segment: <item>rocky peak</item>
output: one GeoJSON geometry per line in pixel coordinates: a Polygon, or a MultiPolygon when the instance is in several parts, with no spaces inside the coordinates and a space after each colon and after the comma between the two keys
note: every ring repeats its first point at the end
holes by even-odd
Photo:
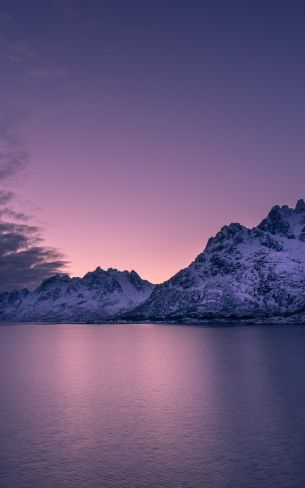
{"type": "Polygon", "coordinates": [[[271,210],[268,215],[258,226],[259,229],[269,232],[273,234],[278,234],[288,236],[289,232],[289,223],[287,220],[288,215],[287,214],[287,209],[293,211],[285,207],[280,207],[276,204],[271,210]]]}
{"type": "Polygon", "coordinates": [[[38,292],[50,288],[55,287],[60,284],[69,282],[71,279],[68,274],[60,273],[55,274],[55,275],[48,278],[43,281],[37,289],[38,292]]]}
{"type": "Polygon", "coordinates": [[[305,214],[305,203],[303,199],[299,199],[296,205],[295,210],[296,213],[302,213],[304,212],[305,214]]]}
{"type": "Polygon", "coordinates": [[[115,268],[110,267],[107,269],[107,273],[114,274],[121,273],[125,273],[125,271],[119,271],[119,270],[115,268]]]}
{"type": "Polygon", "coordinates": [[[88,273],[83,277],[82,281],[85,286],[88,286],[90,290],[94,290],[93,289],[105,292],[112,292],[115,290],[120,290],[120,286],[116,279],[112,275],[109,271],[102,270],[99,266],[93,271],[88,273]]]}
{"type": "MultiPolygon", "coordinates": [[[[223,249],[225,245],[232,245],[240,243],[244,238],[249,231],[246,227],[238,223],[232,223],[222,227],[220,231],[216,235],[215,237],[211,237],[208,241],[205,251],[219,251],[223,249]]],[[[200,258],[200,254],[198,258],[196,259],[200,258]]]]}
{"type": "Polygon", "coordinates": [[[266,231],[272,234],[286,237],[290,239],[298,239],[303,240],[305,221],[305,202],[301,198],[297,203],[295,208],[291,208],[286,205],[280,207],[277,205],[272,208],[268,215],[258,226],[259,229],[266,231]]]}
{"type": "Polygon", "coordinates": [[[142,279],[136,272],[122,271],[110,268],[106,271],[98,267],[94,271],[88,272],[83,278],[75,277],[71,278],[67,275],[58,274],[43,281],[40,286],[33,291],[21,290],[17,292],[5,293],[0,294],[0,320],[19,321],[83,322],[92,321],[102,321],[126,311],[144,302],[150,295],[155,286],[142,279]]]}
{"type": "Polygon", "coordinates": [[[217,236],[226,237],[232,236],[241,231],[245,230],[245,227],[238,223],[231,223],[228,225],[223,226],[217,236]]]}
{"type": "Polygon", "coordinates": [[[145,280],[142,280],[138,273],[136,271],[132,270],[129,274],[129,280],[132,285],[137,289],[140,289],[144,286],[142,285],[146,285],[150,284],[145,280]]]}

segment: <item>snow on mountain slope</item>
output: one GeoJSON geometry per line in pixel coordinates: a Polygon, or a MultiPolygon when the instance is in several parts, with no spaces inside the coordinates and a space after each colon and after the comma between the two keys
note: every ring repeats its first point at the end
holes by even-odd
{"type": "Polygon", "coordinates": [[[146,280],[142,280],[136,272],[120,271],[111,268],[105,271],[98,267],[94,272],[89,272],[82,278],[71,278],[65,274],[58,274],[42,282],[38,288],[31,292],[27,290],[0,294],[0,320],[14,321],[81,322],[105,320],[120,313],[131,309],[143,302],[149,297],[154,286],[146,280]]]}
{"type": "Polygon", "coordinates": [[[190,266],[182,270],[163,284],[156,286],[148,300],[125,317],[138,320],[171,320],[238,319],[280,316],[290,316],[297,313],[301,314],[305,308],[305,203],[301,199],[294,210],[286,206],[281,207],[277,206],[273,207],[268,216],[257,227],[250,229],[235,223],[223,227],[217,235],[209,240],[205,250],[195,260],[190,266]]]}
{"type": "Polygon", "coordinates": [[[0,321],[82,322],[126,319],[131,320],[158,320],[162,321],[215,320],[293,320],[305,323],[305,204],[303,200],[299,200],[295,208],[274,206],[264,220],[256,227],[249,229],[237,223],[224,226],[217,235],[209,240],[205,249],[190,265],[162,284],[155,286],[139,277],[138,273],[111,269],[104,271],[99,268],[86,274],[83,278],[71,278],[67,275],[56,275],[46,280],[34,291],[23,290],[0,294],[0,321]]]}

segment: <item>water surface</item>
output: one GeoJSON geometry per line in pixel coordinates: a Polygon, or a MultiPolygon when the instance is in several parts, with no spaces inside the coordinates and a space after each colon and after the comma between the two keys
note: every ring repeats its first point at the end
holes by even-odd
{"type": "Polygon", "coordinates": [[[0,377],[1,399],[0,422],[0,488],[113,488],[198,488],[300,488],[305,486],[305,327],[262,328],[246,327],[213,328],[147,325],[22,325],[0,327],[0,377]]]}

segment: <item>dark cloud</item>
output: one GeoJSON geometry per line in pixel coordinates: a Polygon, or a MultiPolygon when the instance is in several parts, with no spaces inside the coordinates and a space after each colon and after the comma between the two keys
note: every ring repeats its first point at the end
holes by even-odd
{"type": "Polygon", "coordinates": [[[0,197],[0,218],[3,217],[10,218],[18,221],[22,221],[26,222],[31,220],[31,217],[23,212],[16,211],[10,208],[4,207],[6,208],[1,208],[1,195],[0,197]]]}
{"type": "Polygon", "coordinates": [[[28,157],[27,153],[19,152],[0,152],[0,181],[12,177],[16,176],[20,171],[25,168],[27,161],[28,157]]]}
{"type": "Polygon", "coordinates": [[[0,190],[0,206],[9,202],[13,198],[14,194],[12,191],[2,190],[0,190]]]}
{"type": "Polygon", "coordinates": [[[18,132],[17,128],[23,115],[16,113],[10,117],[0,121],[0,185],[3,186],[7,179],[16,177],[26,166],[29,160],[29,153],[25,150],[21,135],[18,132]]]}
{"type": "Polygon", "coordinates": [[[25,149],[16,129],[17,119],[12,118],[5,121],[0,121],[0,292],[23,288],[32,288],[36,286],[44,279],[63,270],[66,264],[62,254],[58,250],[45,246],[41,235],[42,231],[38,226],[30,224],[32,217],[23,212],[18,211],[14,208],[15,194],[6,186],[12,182],[29,161],[29,154],[25,149]]]}
{"type": "Polygon", "coordinates": [[[54,249],[41,245],[42,240],[39,234],[39,228],[33,226],[22,224],[0,222],[0,292],[24,288],[34,288],[44,279],[63,270],[66,263],[61,253],[54,249]]]}
{"type": "Polygon", "coordinates": [[[29,153],[24,147],[21,135],[18,132],[17,128],[22,118],[22,114],[17,113],[7,118],[0,121],[0,204],[6,203],[7,201],[12,199],[13,195],[11,191],[5,189],[3,186],[7,184],[7,180],[12,180],[18,176],[22,170],[24,170],[29,161],[29,153]]]}

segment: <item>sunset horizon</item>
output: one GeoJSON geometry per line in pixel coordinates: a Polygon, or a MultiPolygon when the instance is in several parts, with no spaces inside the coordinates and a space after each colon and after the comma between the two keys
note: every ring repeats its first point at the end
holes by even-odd
{"type": "Polygon", "coordinates": [[[0,0],[0,469],[0,488],[304,488],[305,475],[305,142],[305,0],[0,0]]]}
{"type": "Polygon", "coordinates": [[[237,221],[249,227],[255,226],[275,204],[291,204],[304,195],[302,180],[305,175],[303,133],[305,114],[303,97],[304,71],[300,38],[304,35],[302,21],[303,5],[298,1],[289,9],[279,3],[273,16],[273,6],[258,2],[249,7],[238,1],[232,9],[223,1],[220,11],[215,4],[194,2],[193,7],[186,10],[181,2],[173,8],[160,2],[146,3],[136,1],[120,3],[120,10],[110,3],[56,0],[21,2],[17,0],[2,0],[0,11],[2,75],[0,142],[2,148],[1,165],[13,165],[0,175],[2,190],[14,193],[0,200],[7,210],[1,217],[10,223],[14,211],[25,216],[25,223],[39,227],[46,247],[55,249],[69,265],[66,270],[74,276],[80,276],[99,265],[104,268],[134,269],[151,282],[162,282],[187,265],[223,225],[237,221]]]}

